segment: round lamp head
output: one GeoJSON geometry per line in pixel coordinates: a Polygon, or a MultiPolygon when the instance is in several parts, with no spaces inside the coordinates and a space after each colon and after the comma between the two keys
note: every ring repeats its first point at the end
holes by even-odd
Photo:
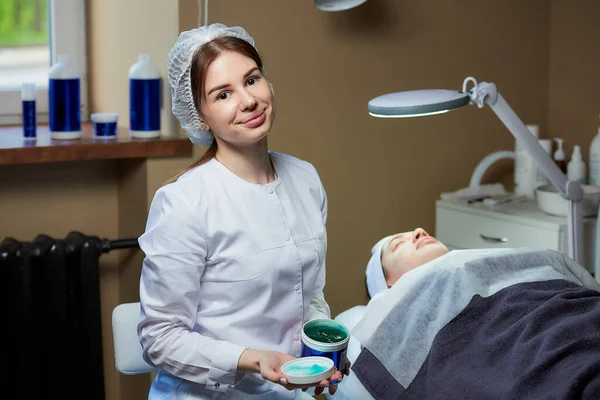
{"type": "Polygon", "coordinates": [[[369,114],[376,117],[393,118],[422,116],[442,113],[468,105],[470,101],[470,94],[452,90],[416,90],[388,94],[377,97],[369,101],[368,106],[369,114]]]}
{"type": "Polygon", "coordinates": [[[341,11],[353,8],[358,6],[366,2],[368,0],[315,0],[315,4],[318,9],[325,11],[341,11]]]}

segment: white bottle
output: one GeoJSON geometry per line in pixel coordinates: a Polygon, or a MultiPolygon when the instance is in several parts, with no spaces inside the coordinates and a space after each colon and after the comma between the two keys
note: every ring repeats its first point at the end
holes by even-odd
{"type": "Polygon", "coordinates": [[[569,180],[582,184],[585,184],[585,180],[586,168],[585,164],[582,159],[582,154],[579,145],[575,145],[574,148],[571,159],[568,164],[567,169],[567,175],[569,180]]]}
{"type": "MultiPolygon", "coordinates": [[[[515,142],[515,156],[514,179],[515,188],[514,189],[515,194],[522,195],[533,198],[535,193],[536,167],[532,158],[527,153],[524,148],[517,139],[515,142]]],[[[539,133],[539,129],[537,125],[527,125],[527,127],[534,137],[537,138],[539,133]]]]}
{"type": "Polygon", "coordinates": [[[51,68],[49,72],[49,126],[52,139],[77,139],[81,137],[81,113],[80,90],[80,78],[76,69],[71,63],[68,55],[62,54],[57,55],[57,62],[51,68]]]}
{"type": "MultiPolygon", "coordinates": [[[[590,146],[589,163],[589,184],[595,186],[600,186],[600,128],[599,126],[597,134],[592,141],[590,146]]],[[[598,258],[600,259],[600,255],[598,258]]]]}
{"type": "Polygon", "coordinates": [[[160,124],[161,120],[160,115],[160,72],[151,62],[149,54],[139,54],[137,63],[133,64],[129,71],[130,120],[130,136],[140,138],[155,138],[160,136],[160,124]]]}

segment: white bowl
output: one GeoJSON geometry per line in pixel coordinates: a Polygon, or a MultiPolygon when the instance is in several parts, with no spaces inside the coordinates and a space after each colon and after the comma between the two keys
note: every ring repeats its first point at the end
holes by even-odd
{"type": "Polygon", "coordinates": [[[325,357],[317,356],[310,356],[295,359],[286,363],[282,366],[281,371],[288,377],[289,383],[296,384],[310,384],[317,383],[323,380],[328,379],[334,374],[334,365],[333,360],[325,357]],[[303,369],[309,369],[314,366],[317,366],[319,372],[311,374],[303,369]]]}
{"type": "MultiPolygon", "coordinates": [[[[562,197],[558,191],[551,183],[540,187],[536,189],[536,195],[538,206],[542,211],[555,216],[567,216],[569,204],[568,200],[562,197]]],[[[583,216],[586,217],[597,215],[600,202],[600,187],[585,185],[581,185],[584,192],[584,196],[582,201],[583,205],[583,216]]]]}

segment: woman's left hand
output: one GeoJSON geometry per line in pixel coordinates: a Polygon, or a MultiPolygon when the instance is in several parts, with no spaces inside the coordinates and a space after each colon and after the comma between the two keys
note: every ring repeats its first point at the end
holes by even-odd
{"type": "MultiPolygon", "coordinates": [[[[343,375],[349,376],[350,371],[351,363],[350,361],[346,359],[346,363],[344,368],[343,375]]],[[[334,374],[329,380],[336,380],[341,381],[343,378],[341,372],[336,370],[334,374]]],[[[330,395],[334,395],[336,392],[339,384],[335,384],[337,385],[329,386],[328,388],[330,395]]],[[[325,388],[320,386],[316,386],[313,394],[318,395],[322,394],[325,388]]],[[[302,390],[306,392],[307,388],[304,388],[302,390]]]]}
{"type": "Polygon", "coordinates": [[[349,376],[350,372],[351,362],[347,359],[346,358],[346,362],[344,370],[344,375],[349,376]]]}

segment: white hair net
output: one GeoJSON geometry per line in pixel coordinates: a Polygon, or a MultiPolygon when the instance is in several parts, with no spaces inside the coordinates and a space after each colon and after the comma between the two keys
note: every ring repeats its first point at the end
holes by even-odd
{"type": "Polygon", "coordinates": [[[373,247],[371,251],[372,255],[367,265],[366,272],[366,282],[369,295],[371,299],[378,293],[388,288],[387,283],[385,278],[381,261],[382,253],[383,249],[389,244],[394,235],[390,235],[377,242],[373,247]]]}
{"type": "Polygon", "coordinates": [[[190,75],[192,59],[195,53],[201,46],[214,39],[220,37],[230,36],[242,39],[255,47],[254,40],[242,27],[228,27],[224,24],[216,23],[189,30],[181,33],[168,55],[168,79],[171,90],[172,100],[172,112],[179,121],[191,142],[197,145],[206,146],[210,145],[214,138],[211,132],[203,130],[200,125],[200,118],[194,103],[190,75]]]}

